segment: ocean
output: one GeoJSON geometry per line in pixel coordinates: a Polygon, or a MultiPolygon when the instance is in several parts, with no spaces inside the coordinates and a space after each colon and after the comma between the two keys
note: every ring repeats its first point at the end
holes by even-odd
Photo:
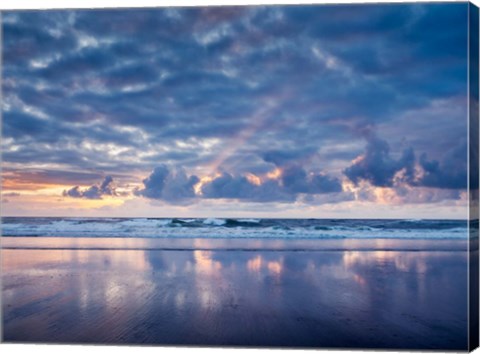
{"type": "Polygon", "coordinates": [[[27,236],[34,237],[86,237],[105,238],[109,237],[122,238],[170,238],[267,239],[423,239],[467,239],[468,233],[468,226],[466,220],[374,219],[256,219],[234,218],[63,218],[21,217],[4,217],[2,221],[2,235],[9,237],[27,236]]]}
{"type": "Polygon", "coordinates": [[[468,346],[468,230],[466,221],[450,220],[399,220],[185,218],[43,218],[7,217],[2,219],[1,259],[2,271],[2,314],[3,338],[5,342],[178,345],[261,347],[368,348],[381,349],[467,350],[468,346]]]}

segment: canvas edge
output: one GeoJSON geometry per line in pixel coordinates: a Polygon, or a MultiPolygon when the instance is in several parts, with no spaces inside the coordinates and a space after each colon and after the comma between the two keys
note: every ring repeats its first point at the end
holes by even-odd
{"type": "Polygon", "coordinates": [[[469,213],[469,251],[468,255],[469,259],[468,284],[468,350],[472,351],[479,346],[479,244],[478,240],[479,202],[479,9],[474,3],[469,3],[468,18],[468,128],[468,135],[469,147],[468,160],[469,170],[468,179],[469,213]]]}
{"type": "MultiPolygon", "coordinates": [[[[3,237],[2,228],[2,211],[3,199],[2,195],[3,187],[3,152],[0,148],[0,289],[4,290],[3,289],[3,262],[1,262],[3,256],[2,253],[2,241],[3,237]]],[[[0,103],[3,103],[3,16],[4,10],[0,10],[0,103]]],[[[4,343],[3,336],[4,338],[3,331],[3,291],[1,291],[0,296],[0,343],[4,343]]],[[[3,135],[3,108],[0,108],[0,140],[3,135]]]]}

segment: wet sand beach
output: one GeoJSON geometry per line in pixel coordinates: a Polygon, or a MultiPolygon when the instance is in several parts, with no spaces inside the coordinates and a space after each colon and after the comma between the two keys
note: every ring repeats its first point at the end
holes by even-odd
{"type": "Polygon", "coordinates": [[[307,242],[238,240],[192,240],[66,239],[35,239],[3,237],[2,244],[3,341],[9,342],[91,343],[297,347],[424,349],[467,350],[467,256],[465,241],[443,240],[424,241],[406,240],[344,240],[307,242]]]}

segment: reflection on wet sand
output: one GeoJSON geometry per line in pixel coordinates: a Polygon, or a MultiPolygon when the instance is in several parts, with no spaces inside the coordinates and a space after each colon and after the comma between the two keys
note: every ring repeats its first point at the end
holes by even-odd
{"type": "Polygon", "coordinates": [[[3,283],[3,320],[5,341],[184,344],[263,346],[350,347],[440,349],[467,349],[467,308],[466,303],[467,279],[467,253],[442,251],[414,252],[345,250],[341,251],[258,251],[196,250],[174,251],[144,250],[90,250],[68,249],[46,250],[4,249],[2,253],[3,283]]]}
{"type": "Polygon", "coordinates": [[[362,264],[366,265],[393,264],[398,271],[415,271],[421,274],[427,272],[425,258],[426,252],[417,252],[415,253],[411,252],[381,251],[371,252],[345,251],[343,255],[343,261],[346,267],[354,268],[357,265],[362,264]]]}
{"type": "Polygon", "coordinates": [[[253,258],[248,260],[246,266],[247,270],[254,273],[259,273],[262,269],[266,268],[273,275],[280,276],[282,272],[283,266],[283,258],[281,255],[278,260],[271,260],[267,261],[260,255],[258,255],[253,258]]]}

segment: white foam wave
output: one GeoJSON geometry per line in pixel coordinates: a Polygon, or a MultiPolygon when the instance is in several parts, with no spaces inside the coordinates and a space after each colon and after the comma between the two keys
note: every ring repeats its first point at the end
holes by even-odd
{"type": "Polygon", "coordinates": [[[261,221],[261,219],[239,219],[236,221],[246,223],[252,223],[259,224],[261,221]]]}
{"type": "Polygon", "coordinates": [[[222,219],[210,218],[208,218],[203,221],[203,224],[208,225],[210,225],[221,226],[226,224],[226,220],[222,219]]]}
{"type": "MultiPolygon", "coordinates": [[[[38,224],[18,223],[2,223],[2,235],[7,236],[95,237],[127,237],[150,238],[237,238],[322,239],[348,238],[363,239],[381,238],[400,239],[466,239],[468,235],[468,228],[460,227],[448,229],[387,229],[375,228],[367,226],[355,227],[340,226],[324,227],[289,227],[278,225],[263,227],[252,227],[244,226],[228,227],[226,219],[187,219],[179,221],[193,224],[198,223],[199,227],[182,227],[181,223],[175,222],[171,219],[137,219],[111,220],[104,222],[97,220],[80,220],[64,219],[45,222],[38,224]]],[[[255,219],[241,219],[236,221],[250,223],[255,219]]]]}

